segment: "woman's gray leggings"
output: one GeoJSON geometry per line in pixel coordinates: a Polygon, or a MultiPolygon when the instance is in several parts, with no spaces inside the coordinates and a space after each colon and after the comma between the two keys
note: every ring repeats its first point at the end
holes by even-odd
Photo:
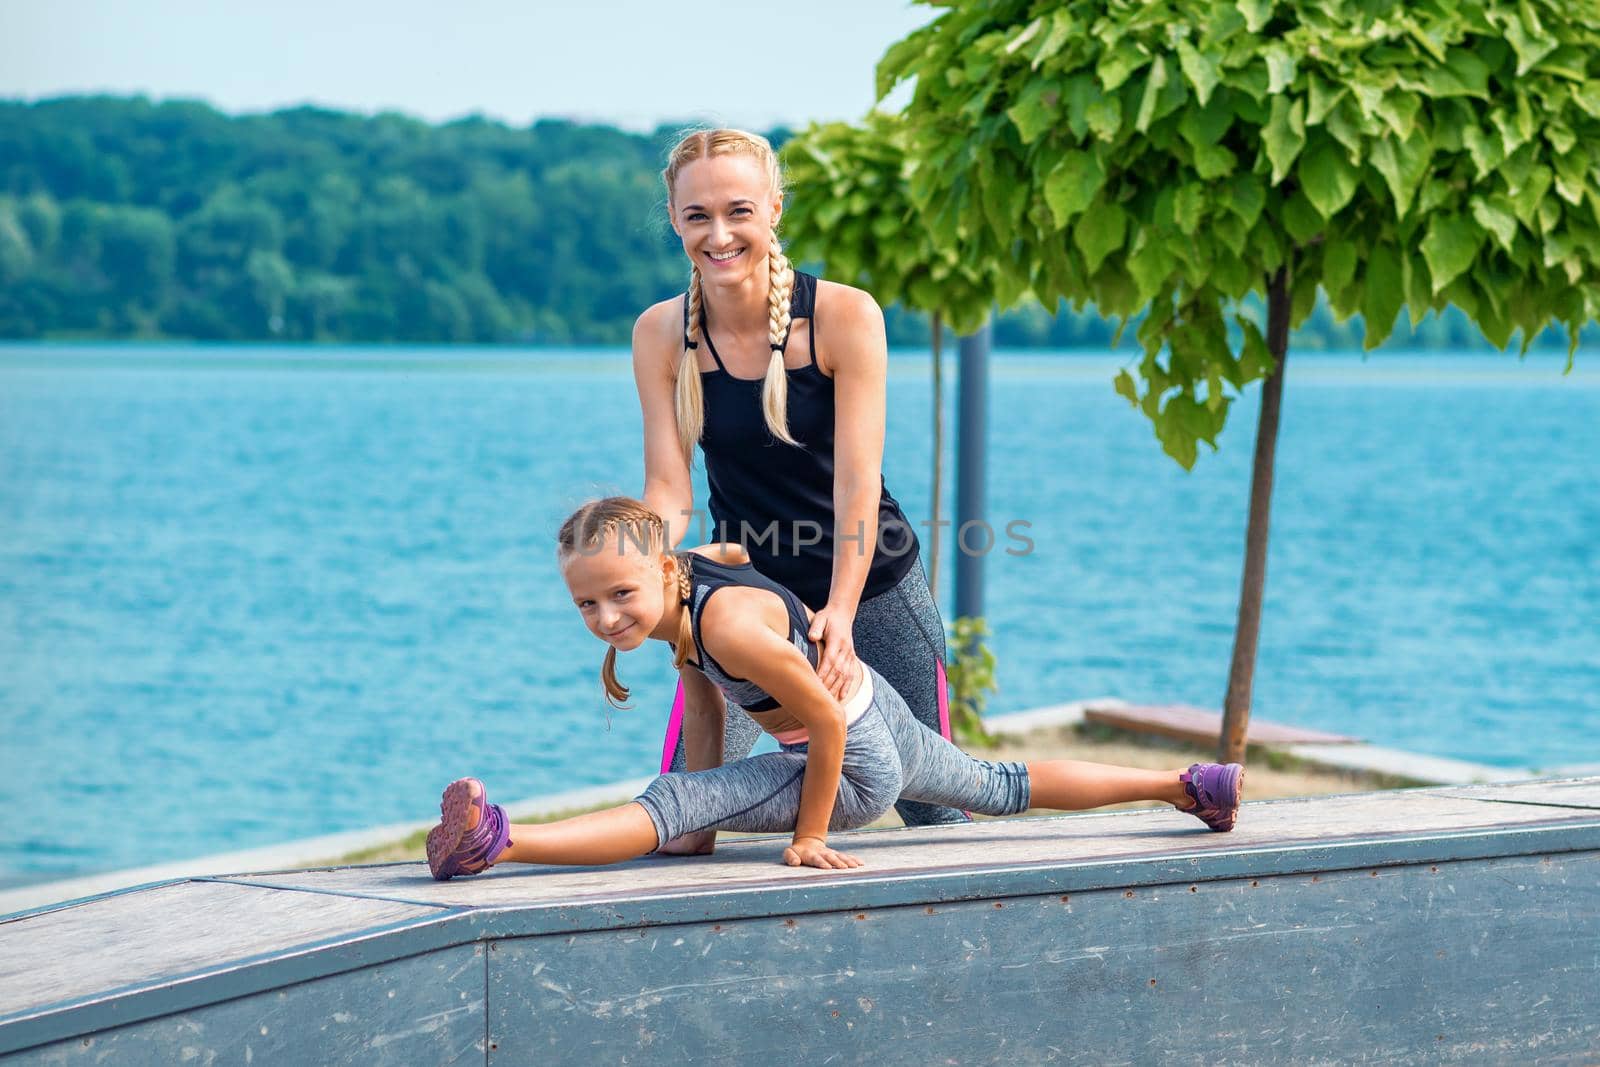
{"type": "MultiPolygon", "coordinates": [[[[1014,814],[1028,809],[1030,798],[1028,771],[1023,763],[983,761],[970,756],[913,717],[904,700],[877,672],[863,664],[871,677],[875,695],[867,710],[848,729],[839,789],[830,823],[830,830],[848,830],[867,825],[883,815],[900,797],[993,815],[1014,814]]],[[[668,773],[655,779],[637,799],[655,824],[660,844],[696,830],[721,829],[745,832],[786,832],[795,829],[808,745],[802,743],[705,771],[668,773]]]]}

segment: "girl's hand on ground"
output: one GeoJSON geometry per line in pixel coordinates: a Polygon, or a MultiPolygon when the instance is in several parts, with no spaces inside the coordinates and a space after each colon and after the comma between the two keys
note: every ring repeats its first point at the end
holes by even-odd
{"type": "Polygon", "coordinates": [[[785,864],[792,866],[807,866],[825,869],[849,869],[863,866],[862,861],[853,856],[835,851],[817,838],[805,837],[797,839],[785,849],[783,856],[785,864]]]}
{"type": "Polygon", "coordinates": [[[854,651],[853,636],[853,615],[841,608],[826,606],[814,615],[808,636],[822,645],[817,671],[818,678],[836,700],[843,701],[859,671],[859,664],[854,651]]]}
{"type": "Polygon", "coordinates": [[[713,853],[717,830],[689,832],[659,846],[656,851],[656,855],[708,855],[713,853]]]}

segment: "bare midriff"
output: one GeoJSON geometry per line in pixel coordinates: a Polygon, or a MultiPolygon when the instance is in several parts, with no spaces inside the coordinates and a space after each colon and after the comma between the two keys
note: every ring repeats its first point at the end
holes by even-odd
{"type": "MultiPolygon", "coordinates": [[[[780,706],[764,712],[750,712],[750,717],[766,732],[770,734],[781,744],[792,745],[806,743],[809,739],[809,734],[806,726],[780,706]]],[[[860,671],[842,703],[844,708],[846,725],[852,723],[864,713],[871,700],[871,686],[864,671],[860,671]]]]}

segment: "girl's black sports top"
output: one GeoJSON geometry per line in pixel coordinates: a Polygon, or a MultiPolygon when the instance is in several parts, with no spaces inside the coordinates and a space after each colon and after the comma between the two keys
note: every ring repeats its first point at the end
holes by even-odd
{"type": "Polygon", "coordinates": [[[728,585],[766,589],[780,596],[787,610],[791,641],[805,656],[814,669],[818,663],[817,645],[808,638],[809,624],[805,608],[794,593],[762,574],[750,564],[724,564],[694,553],[685,553],[679,560],[689,566],[690,594],[686,606],[690,612],[691,632],[699,659],[694,665],[716,685],[728,699],[749,711],[760,712],[777,708],[780,703],[753,682],[731,675],[706,652],[702,639],[701,620],[705,605],[714,593],[728,585]]]}

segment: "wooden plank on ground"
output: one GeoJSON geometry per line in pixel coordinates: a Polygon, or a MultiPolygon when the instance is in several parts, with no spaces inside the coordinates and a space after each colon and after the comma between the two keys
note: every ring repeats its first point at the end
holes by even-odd
{"type": "MultiPolygon", "coordinates": [[[[1186,705],[1129,705],[1114,707],[1085,709],[1084,721],[1134,733],[1161,736],[1203,745],[1214,745],[1221,734],[1222,713],[1186,705]]],[[[1301,727],[1251,719],[1248,725],[1247,742],[1253,744],[1276,745],[1303,744],[1358,744],[1360,739],[1301,727]]]]}
{"type": "Polygon", "coordinates": [[[369,899],[267,890],[229,884],[190,882],[112,896],[76,906],[0,923],[0,1017],[137,983],[186,974],[249,957],[438,914],[436,908],[369,899]]]}

